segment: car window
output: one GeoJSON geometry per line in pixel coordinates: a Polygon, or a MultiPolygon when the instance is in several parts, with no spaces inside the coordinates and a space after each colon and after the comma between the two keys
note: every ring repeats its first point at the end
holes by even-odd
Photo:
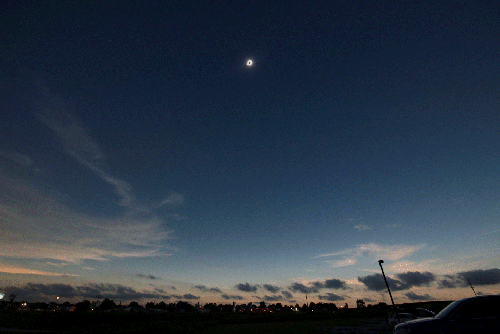
{"type": "Polygon", "coordinates": [[[451,303],[435,316],[437,318],[445,318],[449,316],[455,309],[458,303],[459,305],[460,303],[460,301],[456,301],[451,303]]]}
{"type": "Polygon", "coordinates": [[[417,309],[417,312],[418,316],[423,317],[431,317],[435,315],[431,312],[426,310],[421,309],[417,309]]]}
{"type": "Polygon", "coordinates": [[[500,316],[500,309],[498,304],[498,300],[492,299],[478,299],[476,300],[471,300],[458,307],[456,312],[453,314],[453,318],[458,319],[464,319],[483,318],[496,317],[500,316]]]}
{"type": "Polygon", "coordinates": [[[480,317],[500,317],[500,299],[496,298],[498,299],[487,299],[482,302],[481,305],[477,305],[478,309],[480,313],[480,317]]]}

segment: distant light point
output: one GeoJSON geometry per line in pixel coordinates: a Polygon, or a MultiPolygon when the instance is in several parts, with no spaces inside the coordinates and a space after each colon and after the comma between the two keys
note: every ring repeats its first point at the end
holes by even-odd
{"type": "Polygon", "coordinates": [[[247,60],[246,64],[249,68],[250,67],[253,65],[253,62],[250,58],[249,60],[247,60]]]}

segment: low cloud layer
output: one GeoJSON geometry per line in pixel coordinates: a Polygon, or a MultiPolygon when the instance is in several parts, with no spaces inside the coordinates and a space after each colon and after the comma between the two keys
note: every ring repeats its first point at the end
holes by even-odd
{"type": "Polygon", "coordinates": [[[344,300],[344,297],[331,293],[327,293],[324,295],[318,295],[319,300],[323,300],[331,302],[339,301],[344,300]]]}
{"type": "Polygon", "coordinates": [[[299,283],[295,282],[297,283],[293,283],[289,288],[291,291],[299,293],[307,294],[314,293],[318,293],[319,291],[319,289],[317,287],[313,286],[309,287],[301,283],[299,283]]]}
{"type": "Polygon", "coordinates": [[[207,293],[205,292],[212,293],[222,293],[222,291],[220,289],[216,288],[209,288],[203,285],[196,285],[195,288],[201,291],[207,293]]]}
{"type": "MultiPolygon", "coordinates": [[[[396,274],[396,278],[386,277],[391,290],[396,291],[408,289],[415,287],[428,286],[436,280],[436,275],[432,273],[428,272],[408,272],[404,273],[396,274]]],[[[358,280],[365,285],[368,290],[375,291],[381,291],[387,288],[382,274],[374,274],[362,277],[358,277],[358,280]]]]}
{"type": "Polygon", "coordinates": [[[280,291],[282,289],[278,287],[273,285],[268,284],[264,284],[263,287],[266,290],[272,293],[276,293],[280,291]]]}
{"type": "Polygon", "coordinates": [[[137,277],[142,278],[150,279],[151,280],[156,280],[161,278],[154,276],[150,274],[148,275],[139,273],[138,275],[137,273],[137,277]]]}
{"type": "Polygon", "coordinates": [[[117,284],[96,284],[92,283],[86,285],[74,286],[66,284],[42,284],[29,283],[20,287],[8,287],[4,289],[10,294],[16,294],[18,299],[23,299],[33,301],[44,301],[49,299],[53,300],[53,296],[58,296],[62,299],[72,299],[77,298],[93,300],[99,295],[102,298],[108,298],[117,301],[124,301],[146,299],[155,299],[168,300],[173,297],[157,290],[151,291],[138,291],[130,287],[117,284]]]}
{"type": "Polygon", "coordinates": [[[500,269],[496,268],[491,269],[483,270],[473,270],[461,272],[457,273],[453,275],[445,275],[444,278],[439,281],[439,288],[448,288],[465,287],[469,286],[469,282],[474,286],[482,286],[500,284],[500,269]]]}
{"type": "MultiPolygon", "coordinates": [[[[430,272],[408,272],[396,274],[395,277],[386,277],[391,290],[396,291],[406,290],[415,287],[423,287],[430,286],[434,284],[441,289],[461,288],[469,286],[468,279],[473,286],[483,286],[500,284],[500,269],[492,268],[494,269],[465,271],[450,275],[446,275],[440,276],[430,272]]],[[[386,287],[382,274],[373,274],[357,278],[369,291],[384,291],[386,287]]],[[[420,298],[417,295],[411,294],[407,297],[412,300],[420,300],[410,298],[420,298]]],[[[431,300],[429,296],[424,295],[422,300],[431,300]]]]}
{"type": "Polygon", "coordinates": [[[414,287],[427,286],[436,280],[436,275],[430,272],[420,272],[416,271],[414,272],[410,272],[400,273],[395,276],[403,283],[406,288],[414,287]]]}
{"type": "Polygon", "coordinates": [[[22,286],[16,287],[11,286],[3,288],[3,292],[7,294],[15,294],[18,300],[41,301],[45,301],[54,300],[55,296],[59,296],[61,300],[95,300],[98,295],[100,299],[108,298],[117,302],[148,300],[161,300],[166,301],[172,299],[186,301],[199,300],[201,297],[189,293],[183,294],[169,294],[163,289],[158,288],[148,291],[139,291],[133,288],[119,284],[113,284],[91,283],[84,285],[73,286],[68,284],[54,283],[56,284],[42,284],[28,283],[22,286]]]}
{"type": "Polygon", "coordinates": [[[494,268],[495,269],[483,270],[475,270],[460,272],[456,275],[464,281],[467,281],[467,279],[474,285],[482,286],[483,285],[489,285],[500,284],[500,269],[494,268]]]}
{"type": "Polygon", "coordinates": [[[319,293],[323,289],[347,289],[346,282],[340,279],[332,278],[333,279],[328,279],[324,281],[315,281],[308,284],[307,285],[302,283],[295,282],[288,288],[290,291],[304,294],[319,293]]]}
{"type": "Polygon", "coordinates": [[[321,281],[313,282],[312,285],[320,289],[324,288],[327,289],[346,289],[347,287],[346,282],[338,279],[328,279],[322,282],[321,281]]]}
{"type": "Polygon", "coordinates": [[[263,301],[274,302],[275,302],[283,300],[283,296],[279,295],[264,295],[263,299],[265,300],[263,301]]]}
{"type": "Polygon", "coordinates": [[[173,297],[180,300],[199,300],[200,298],[200,296],[196,296],[191,294],[186,294],[182,295],[172,295],[172,297],[173,297]]]}
{"type": "Polygon", "coordinates": [[[409,293],[405,293],[405,295],[409,300],[414,301],[431,301],[436,299],[432,297],[429,294],[419,295],[413,292],[407,292],[409,293]]]}
{"type": "Polygon", "coordinates": [[[222,294],[221,297],[226,300],[243,300],[244,298],[242,296],[238,295],[232,295],[222,294]]]}
{"type": "Polygon", "coordinates": [[[250,285],[247,281],[245,284],[241,283],[236,285],[235,288],[240,291],[245,292],[256,292],[258,288],[258,285],[250,285]]]}

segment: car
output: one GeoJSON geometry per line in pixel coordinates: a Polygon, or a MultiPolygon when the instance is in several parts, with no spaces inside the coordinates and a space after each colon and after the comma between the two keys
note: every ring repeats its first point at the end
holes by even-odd
{"type": "Polygon", "coordinates": [[[422,308],[417,308],[409,311],[410,312],[418,318],[426,318],[433,317],[437,314],[429,310],[422,308]]]}
{"type": "Polygon", "coordinates": [[[500,327],[500,295],[488,295],[486,296],[479,296],[466,298],[455,301],[450,304],[440,312],[433,318],[426,318],[418,319],[399,324],[394,329],[394,334],[405,334],[410,333],[415,334],[424,333],[461,334],[472,333],[477,334],[488,333],[495,333],[500,327]]]}
{"type": "Polygon", "coordinates": [[[417,318],[416,316],[410,313],[405,313],[399,312],[391,315],[388,319],[388,324],[392,327],[396,326],[398,324],[403,323],[408,321],[413,320],[417,318]]]}

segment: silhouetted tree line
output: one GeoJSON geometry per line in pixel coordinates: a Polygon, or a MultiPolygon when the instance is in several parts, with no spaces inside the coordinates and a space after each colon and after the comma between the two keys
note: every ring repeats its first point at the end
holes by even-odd
{"type": "MultiPolygon", "coordinates": [[[[159,302],[160,303],[150,302],[146,303],[145,309],[150,310],[160,310],[172,312],[176,311],[185,312],[190,312],[195,310],[195,306],[183,301],[180,301],[176,303],[170,303],[168,304],[163,301],[159,302]]],[[[111,310],[119,308],[126,308],[120,304],[121,305],[117,305],[114,301],[107,298],[103,300],[98,308],[99,310],[104,311],[111,310]]],[[[137,301],[132,301],[126,307],[133,311],[142,309],[142,307],[137,301]]]]}
{"type": "MultiPolygon", "coordinates": [[[[202,308],[199,304],[193,305],[187,302],[181,301],[174,303],[168,303],[161,301],[158,303],[151,301],[142,306],[137,301],[132,301],[127,305],[117,304],[109,298],[105,298],[99,305],[88,300],[84,300],[73,305],[67,302],[60,304],[53,302],[49,304],[45,303],[30,303],[24,307],[33,310],[50,310],[59,309],[62,311],[70,309],[77,312],[120,310],[137,311],[156,311],[179,312],[252,312],[259,313],[292,312],[298,311],[302,313],[321,312],[337,313],[339,315],[356,316],[361,313],[367,315],[378,314],[380,310],[384,310],[388,307],[384,302],[377,305],[366,305],[362,298],[356,301],[356,309],[348,309],[347,305],[343,305],[339,309],[335,303],[311,302],[308,304],[283,305],[282,303],[267,304],[263,301],[257,304],[228,304],[206,303],[202,308]]],[[[1,302],[0,308],[6,308],[8,304],[10,308],[15,309],[22,308],[22,303],[10,301],[11,302],[1,302]]]]}
{"type": "MultiPolygon", "coordinates": [[[[266,305],[265,301],[258,304],[248,303],[250,304],[237,304],[239,305],[227,304],[207,303],[202,306],[194,306],[187,302],[181,301],[174,303],[166,303],[162,301],[158,303],[151,301],[146,303],[144,308],[147,310],[161,310],[171,312],[193,312],[202,310],[213,312],[251,312],[251,311],[264,313],[265,312],[292,312],[296,311],[305,312],[311,312],[320,311],[333,312],[339,309],[335,303],[316,303],[312,302],[301,306],[299,304],[291,305],[284,305],[281,303],[277,303],[266,305]]],[[[113,300],[107,298],[103,300],[98,309],[102,311],[112,310],[120,307],[124,309],[124,306],[117,306],[113,300]]],[[[91,306],[90,302],[86,300],[76,304],[76,310],[89,310],[91,306]]],[[[143,309],[139,302],[133,301],[126,306],[132,310],[137,309],[143,309]]]]}

